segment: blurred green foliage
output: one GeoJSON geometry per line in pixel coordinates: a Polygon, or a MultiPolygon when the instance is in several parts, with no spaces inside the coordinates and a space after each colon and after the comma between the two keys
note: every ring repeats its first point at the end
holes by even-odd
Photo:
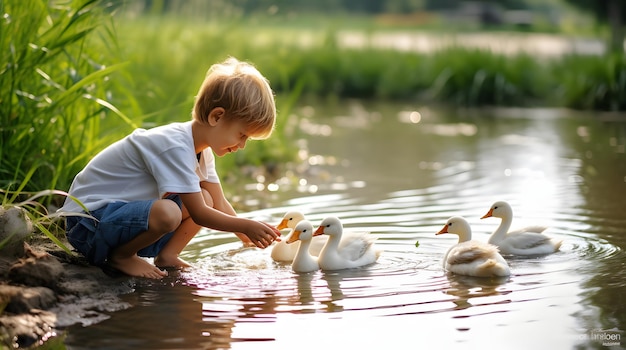
{"type": "Polygon", "coordinates": [[[603,57],[585,56],[568,56],[563,58],[560,65],[554,65],[554,75],[556,80],[560,82],[560,86],[556,91],[557,96],[565,106],[578,109],[613,111],[626,111],[626,58],[621,54],[611,54],[603,57]]]}

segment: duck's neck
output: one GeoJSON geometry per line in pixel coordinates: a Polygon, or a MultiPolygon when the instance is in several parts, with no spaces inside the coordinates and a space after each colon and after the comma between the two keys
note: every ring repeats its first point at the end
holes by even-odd
{"type": "Polygon", "coordinates": [[[296,253],[294,257],[294,261],[300,261],[306,259],[311,259],[311,257],[309,253],[309,249],[311,242],[311,240],[299,240],[300,244],[296,253]]]}
{"type": "Polygon", "coordinates": [[[292,269],[296,272],[310,272],[319,269],[318,258],[311,255],[308,250],[311,242],[310,239],[305,241],[300,241],[300,245],[292,263],[292,269]]]}
{"type": "Polygon", "coordinates": [[[341,239],[341,235],[327,235],[329,236],[328,240],[322,249],[321,253],[320,251],[320,256],[330,254],[337,254],[338,250],[339,243],[341,239]]]}
{"type": "Polygon", "coordinates": [[[459,243],[461,243],[469,241],[472,239],[472,234],[471,227],[466,223],[462,223],[459,231],[455,233],[459,236],[458,244],[459,243]]]}
{"type": "Polygon", "coordinates": [[[465,231],[459,234],[458,233],[459,238],[458,243],[461,243],[466,242],[471,240],[471,229],[470,231],[469,229],[465,231]]]}
{"type": "Polygon", "coordinates": [[[499,226],[492,234],[489,240],[490,242],[503,240],[507,234],[512,223],[512,216],[508,215],[501,217],[501,222],[499,226]]]}

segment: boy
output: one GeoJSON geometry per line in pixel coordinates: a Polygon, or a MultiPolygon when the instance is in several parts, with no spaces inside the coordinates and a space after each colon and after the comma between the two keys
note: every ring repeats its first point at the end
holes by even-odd
{"type": "MultiPolygon", "coordinates": [[[[243,149],[248,139],[266,139],[274,128],[276,111],[273,93],[266,79],[250,64],[231,58],[210,68],[196,98],[191,121],[166,125],[147,130],[139,129],[108,147],[94,157],[74,179],[68,194],[82,202],[96,220],[80,216],[67,216],[66,229],[68,241],[94,265],[111,267],[131,276],[159,279],[168,274],[160,268],[170,267],[183,268],[191,266],[179,258],[179,254],[202,227],[235,233],[246,244],[266,248],[281,235],[277,229],[265,223],[238,217],[230,203],[225,198],[215,169],[214,154],[220,156],[243,149]],[[139,257],[154,257],[154,265],[139,257]]],[[[82,208],[68,196],[61,210],[65,212],[81,212],[82,208]]]]}

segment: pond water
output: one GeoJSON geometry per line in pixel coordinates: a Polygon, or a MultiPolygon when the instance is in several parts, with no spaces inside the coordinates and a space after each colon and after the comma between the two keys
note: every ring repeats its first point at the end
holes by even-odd
{"type": "Polygon", "coordinates": [[[300,153],[308,164],[271,183],[250,184],[244,199],[258,208],[240,215],[277,224],[286,210],[299,209],[316,225],[328,214],[341,217],[346,230],[370,231],[384,252],[375,264],[351,270],[297,274],[287,265],[271,261],[270,250],[244,249],[232,234],[203,230],[184,252],[184,258],[194,263],[194,268],[157,281],[136,280],[133,292],[121,297],[131,308],[107,314],[110,318],[87,327],[76,325],[68,327],[65,342],[68,349],[316,349],[346,347],[353,349],[479,348],[598,348],[626,346],[625,254],[626,200],[626,117],[556,110],[522,109],[455,111],[425,107],[345,101],[332,107],[302,107],[295,129],[302,136],[300,153]],[[474,239],[485,241],[499,223],[499,218],[480,219],[495,200],[507,200],[514,209],[513,227],[535,224],[550,226],[545,234],[565,240],[559,252],[539,258],[507,258],[513,275],[503,279],[473,278],[446,274],[441,266],[444,253],[457,239],[452,235],[435,236],[450,216],[464,215],[472,226],[474,239]]]}

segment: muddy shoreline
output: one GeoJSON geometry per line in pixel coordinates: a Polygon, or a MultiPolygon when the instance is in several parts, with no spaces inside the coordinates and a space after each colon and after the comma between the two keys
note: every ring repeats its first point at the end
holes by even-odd
{"type": "MultiPolygon", "coordinates": [[[[45,237],[26,239],[22,255],[6,254],[4,249],[0,251],[0,327],[0,347],[17,348],[33,348],[62,333],[64,328],[77,324],[88,326],[108,318],[109,313],[131,307],[128,303],[122,301],[119,296],[133,292],[135,279],[124,275],[107,275],[102,269],[89,265],[86,260],[77,254],[69,254],[45,237]]],[[[65,241],[66,246],[71,246],[65,241]]]]}

